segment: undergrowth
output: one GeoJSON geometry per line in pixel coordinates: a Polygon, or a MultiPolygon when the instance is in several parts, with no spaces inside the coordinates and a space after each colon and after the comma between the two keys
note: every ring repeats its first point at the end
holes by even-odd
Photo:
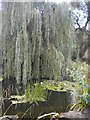
{"type": "Polygon", "coordinates": [[[29,102],[30,104],[34,102],[43,101],[45,101],[47,98],[47,91],[44,89],[43,88],[41,84],[41,83],[38,82],[32,85],[28,84],[25,86],[25,94],[21,96],[19,95],[14,95],[10,97],[10,99],[12,102],[12,104],[25,103],[29,102]]]}
{"type": "Polygon", "coordinates": [[[88,106],[90,106],[90,95],[88,91],[89,91],[89,87],[88,82],[89,84],[88,69],[88,64],[79,62],[74,62],[71,64],[72,65],[68,67],[68,71],[70,72],[70,76],[74,79],[72,80],[76,82],[76,88],[72,93],[75,97],[76,98],[76,102],[74,104],[71,108],[71,111],[73,109],[77,109],[79,111],[83,111],[85,107],[86,108],[88,106]]]}

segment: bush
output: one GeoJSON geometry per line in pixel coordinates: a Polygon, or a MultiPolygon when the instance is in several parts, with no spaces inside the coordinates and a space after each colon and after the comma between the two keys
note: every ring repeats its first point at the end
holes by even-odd
{"type": "Polygon", "coordinates": [[[77,62],[73,62],[72,61],[71,66],[68,67],[68,69],[70,73],[70,76],[74,79],[72,80],[76,82],[76,89],[73,93],[73,95],[74,95],[76,99],[76,103],[70,108],[73,109],[77,108],[79,110],[77,111],[82,111],[86,106],[90,106],[90,94],[88,93],[89,89],[89,85],[87,84],[89,84],[88,71],[88,64],[79,62],[75,61],[77,62]]]}

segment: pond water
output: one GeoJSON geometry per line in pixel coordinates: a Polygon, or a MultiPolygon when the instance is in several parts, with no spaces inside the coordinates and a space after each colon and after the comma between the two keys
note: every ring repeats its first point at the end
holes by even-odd
{"type": "MultiPolygon", "coordinates": [[[[8,110],[6,114],[9,115],[23,114],[24,113],[28,110],[28,107],[29,109],[31,105],[31,110],[30,108],[25,117],[34,118],[39,117],[37,116],[52,112],[57,112],[59,113],[68,111],[67,107],[70,103],[70,93],[65,91],[58,92],[56,91],[48,91],[48,100],[44,102],[40,102],[33,104],[35,103],[30,104],[28,103],[22,104],[12,105],[9,110],[8,110]]],[[[11,103],[10,101],[6,100],[5,101],[4,106],[2,110],[2,113],[4,113],[10,105],[11,103]]]]}

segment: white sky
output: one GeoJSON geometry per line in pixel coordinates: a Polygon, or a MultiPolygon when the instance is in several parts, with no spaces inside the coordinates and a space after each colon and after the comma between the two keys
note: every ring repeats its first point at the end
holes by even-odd
{"type": "MultiPolygon", "coordinates": [[[[1,1],[6,2],[15,2],[13,1],[20,2],[31,2],[29,1],[34,2],[36,1],[37,3],[37,0],[4,0],[0,0],[1,3],[1,1]]],[[[43,1],[48,2],[46,1],[50,2],[53,2],[60,3],[64,1],[69,2],[72,0],[38,0],[38,1],[42,2],[43,1]]]]}
{"type": "Polygon", "coordinates": [[[44,0],[47,1],[59,3],[64,2],[62,1],[68,2],[72,1],[70,0],[44,0]]]}
{"type": "MultiPolygon", "coordinates": [[[[29,1],[33,2],[37,1],[36,2],[38,1],[43,2],[41,1],[46,1],[47,3],[47,1],[59,3],[64,2],[62,1],[69,2],[71,1],[76,2],[80,2],[82,0],[0,0],[1,3],[1,1],[6,2],[15,2],[13,1],[18,2],[31,2],[29,1]]],[[[89,2],[90,0],[84,0],[85,2],[89,2]]]]}

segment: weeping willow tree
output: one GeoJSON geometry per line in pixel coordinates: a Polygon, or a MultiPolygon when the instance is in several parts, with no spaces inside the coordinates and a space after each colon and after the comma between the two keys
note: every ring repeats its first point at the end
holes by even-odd
{"type": "Polygon", "coordinates": [[[51,79],[60,80],[61,78],[61,72],[64,65],[68,64],[69,59],[70,60],[73,41],[73,32],[72,21],[71,16],[69,12],[69,4],[65,3],[60,4],[40,2],[38,3],[35,2],[31,3],[32,2],[26,3],[27,2],[21,3],[8,3],[4,2],[6,3],[2,3],[2,20],[3,18],[2,27],[2,38],[3,50],[2,54],[3,64],[3,73],[2,71],[3,76],[9,79],[11,77],[15,77],[16,80],[18,84],[22,81],[24,85],[26,82],[31,81],[35,79],[37,80],[44,79],[51,79]]]}

